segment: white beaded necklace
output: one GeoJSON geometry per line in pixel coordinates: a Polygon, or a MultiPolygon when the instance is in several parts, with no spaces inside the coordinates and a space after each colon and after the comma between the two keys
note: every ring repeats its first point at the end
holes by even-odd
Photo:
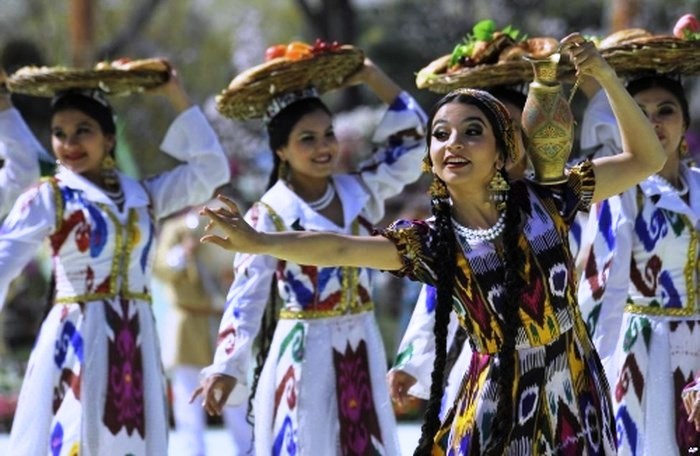
{"type": "Polygon", "coordinates": [[[452,217],[452,222],[453,228],[456,234],[471,242],[476,241],[492,241],[502,234],[505,227],[505,211],[502,210],[497,221],[492,227],[485,229],[474,229],[463,226],[452,217]]]}
{"type": "Polygon", "coordinates": [[[679,182],[681,186],[679,189],[675,187],[665,178],[658,174],[654,174],[652,177],[656,180],[668,186],[672,189],[681,197],[685,196],[689,190],[688,186],[683,177],[679,175],[679,182]]]}
{"type": "Polygon", "coordinates": [[[318,199],[314,201],[307,202],[310,208],[317,212],[321,211],[327,208],[331,203],[335,197],[336,193],[333,184],[329,183],[323,195],[318,199]]]}

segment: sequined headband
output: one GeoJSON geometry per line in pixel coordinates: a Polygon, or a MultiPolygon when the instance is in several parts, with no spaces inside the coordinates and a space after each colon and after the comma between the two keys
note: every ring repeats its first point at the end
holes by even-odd
{"type": "Polygon", "coordinates": [[[53,106],[62,98],[66,96],[72,95],[76,95],[81,96],[92,99],[104,107],[109,109],[111,112],[112,108],[105,95],[104,92],[98,89],[69,89],[57,93],[53,98],[51,102],[51,106],[53,106]]]}
{"type": "Polygon", "coordinates": [[[312,86],[303,89],[285,93],[273,98],[268,104],[263,115],[263,120],[266,124],[270,122],[271,119],[288,106],[300,100],[311,98],[319,98],[319,94],[316,88],[312,86]]]}
{"type": "Polygon", "coordinates": [[[517,148],[515,134],[511,117],[505,105],[489,92],[483,90],[468,88],[460,88],[452,91],[448,96],[464,95],[473,98],[479,102],[490,111],[494,120],[498,123],[498,127],[503,133],[503,139],[506,149],[506,156],[515,157],[517,148]]]}

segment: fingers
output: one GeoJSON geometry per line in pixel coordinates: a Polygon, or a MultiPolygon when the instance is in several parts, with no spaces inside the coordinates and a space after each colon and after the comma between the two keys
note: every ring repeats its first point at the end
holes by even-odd
{"type": "Polygon", "coordinates": [[[237,204],[230,198],[222,194],[218,194],[216,198],[223,202],[233,214],[240,214],[237,204]]]}
{"type": "Polygon", "coordinates": [[[203,243],[213,244],[220,247],[225,249],[229,249],[230,245],[227,238],[223,238],[219,236],[215,235],[206,235],[199,239],[202,244],[203,243]]]}
{"type": "Polygon", "coordinates": [[[198,386],[193,392],[189,399],[188,403],[193,403],[196,398],[200,395],[201,395],[204,390],[203,386],[198,386]]]}

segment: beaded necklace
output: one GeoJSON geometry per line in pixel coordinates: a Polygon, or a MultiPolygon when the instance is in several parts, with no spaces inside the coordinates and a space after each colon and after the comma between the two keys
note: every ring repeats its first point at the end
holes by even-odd
{"type": "Polygon", "coordinates": [[[452,222],[453,228],[456,234],[471,242],[478,241],[493,241],[501,235],[505,227],[505,219],[506,215],[502,210],[497,221],[494,225],[486,229],[474,229],[463,226],[452,217],[452,222]]]}
{"type": "Polygon", "coordinates": [[[333,184],[329,183],[326,188],[326,190],[322,196],[318,199],[314,201],[307,202],[310,208],[317,212],[321,211],[327,208],[331,203],[335,197],[336,193],[333,184]]]}

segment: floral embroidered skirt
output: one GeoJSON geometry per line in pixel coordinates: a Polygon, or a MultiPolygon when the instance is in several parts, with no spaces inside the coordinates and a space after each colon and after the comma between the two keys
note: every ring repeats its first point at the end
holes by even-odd
{"type": "Polygon", "coordinates": [[[151,307],[146,301],[115,299],[76,304],[56,304],[43,323],[29,361],[19,398],[9,442],[12,454],[27,456],[52,455],[144,455],[167,454],[168,419],[164,377],[157,334],[151,307]]]}
{"type": "Polygon", "coordinates": [[[400,455],[395,419],[385,380],[387,365],[384,347],[372,312],[366,312],[361,314],[322,319],[304,320],[280,319],[277,325],[268,357],[261,375],[254,405],[256,455],[400,455]]]}

